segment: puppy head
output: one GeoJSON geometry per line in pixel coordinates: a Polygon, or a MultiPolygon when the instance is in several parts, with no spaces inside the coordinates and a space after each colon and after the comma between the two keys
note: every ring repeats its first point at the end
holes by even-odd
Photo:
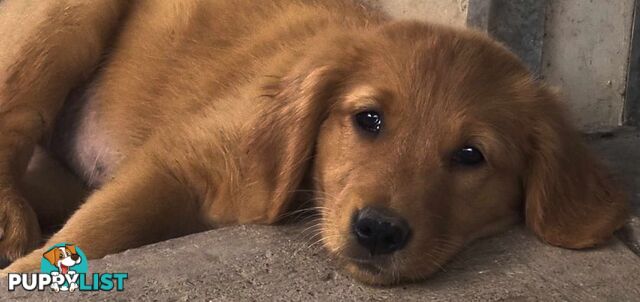
{"type": "MultiPolygon", "coordinates": [[[[625,215],[626,203],[582,144],[577,133],[573,131],[558,101],[546,88],[532,79],[525,67],[507,50],[478,34],[401,21],[365,33],[343,34],[317,48],[277,86],[277,104],[268,115],[272,118],[266,131],[258,134],[264,146],[286,151],[271,160],[274,184],[281,196],[294,190],[306,172],[312,176],[322,210],[322,242],[333,255],[344,261],[347,271],[360,280],[371,284],[385,284],[423,278],[436,271],[469,241],[496,232],[517,221],[524,214],[527,224],[543,241],[569,248],[583,248],[603,242],[621,225],[625,215]]],[[[281,202],[272,215],[281,212],[287,203],[281,202]]]]}
{"type": "Polygon", "coordinates": [[[55,247],[44,253],[43,256],[48,262],[57,267],[59,261],[63,261],[63,265],[70,266],[80,263],[81,259],[76,251],[75,245],[64,245],[66,246],[55,247]]]}

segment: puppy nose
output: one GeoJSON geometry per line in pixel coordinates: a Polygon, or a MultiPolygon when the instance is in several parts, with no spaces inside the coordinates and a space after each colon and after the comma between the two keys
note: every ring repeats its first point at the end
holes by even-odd
{"type": "Polygon", "coordinates": [[[403,248],[409,239],[410,229],[406,221],[387,210],[367,207],[362,209],[356,213],[352,226],[354,234],[361,245],[370,251],[371,255],[388,254],[403,248]]]}
{"type": "Polygon", "coordinates": [[[79,255],[75,254],[73,254],[70,256],[72,260],[77,261],[79,259],[79,255]]]}

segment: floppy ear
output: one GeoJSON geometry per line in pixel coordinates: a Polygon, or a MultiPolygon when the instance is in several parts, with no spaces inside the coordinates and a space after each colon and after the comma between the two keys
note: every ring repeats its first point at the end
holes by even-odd
{"type": "Polygon", "coordinates": [[[625,196],[616,186],[605,170],[588,151],[578,132],[573,129],[561,105],[553,93],[544,89],[540,96],[537,121],[531,122],[535,124],[532,139],[533,145],[532,152],[529,156],[529,169],[525,179],[525,209],[526,223],[541,239],[550,244],[568,248],[586,248],[602,243],[611,237],[613,232],[622,226],[626,218],[628,205],[625,196]]]}
{"type": "Polygon", "coordinates": [[[255,178],[253,184],[261,189],[257,195],[262,200],[252,200],[245,210],[261,216],[264,222],[272,223],[280,219],[287,209],[310,166],[318,133],[330,107],[335,101],[342,77],[340,70],[329,65],[314,66],[310,64],[301,64],[288,75],[265,88],[270,91],[269,98],[261,101],[268,102],[260,116],[251,129],[251,137],[247,152],[251,174],[255,178]]]}
{"type": "Polygon", "coordinates": [[[74,245],[66,245],[66,247],[71,253],[72,254],[77,254],[76,250],[76,246],[74,245]]]}
{"type": "Polygon", "coordinates": [[[44,253],[43,256],[48,262],[55,266],[56,264],[56,260],[59,259],[59,254],[58,256],[59,251],[57,247],[55,247],[50,250],[44,253]]]}

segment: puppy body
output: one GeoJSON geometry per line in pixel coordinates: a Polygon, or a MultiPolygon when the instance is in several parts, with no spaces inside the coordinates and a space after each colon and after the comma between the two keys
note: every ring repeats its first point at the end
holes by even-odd
{"type": "MultiPolygon", "coordinates": [[[[337,1],[320,1],[306,4],[302,1],[271,1],[267,3],[252,1],[186,1],[178,3],[165,3],[142,1],[129,8],[127,20],[123,22],[114,43],[114,49],[103,60],[103,66],[90,80],[81,96],[68,102],[51,140],[56,153],[72,166],[92,187],[99,187],[111,176],[121,160],[146,143],[154,132],[171,131],[166,137],[192,135],[193,130],[178,134],[186,116],[203,118],[208,123],[217,124],[218,132],[225,134],[230,131],[236,137],[218,138],[216,133],[207,133],[206,141],[236,140],[248,133],[241,133],[243,124],[250,124],[264,109],[259,97],[265,85],[284,75],[290,65],[297,61],[306,48],[321,47],[321,39],[333,33],[363,27],[368,22],[376,22],[365,9],[337,1]]],[[[229,147],[238,146],[239,141],[230,142],[229,147]]]]}
{"type": "MultiPolygon", "coordinates": [[[[5,1],[2,31],[14,40],[13,52],[3,57],[2,117],[7,134],[16,128],[27,133],[16,135],[14,143],[4,136],[3,147],[5,155],[2,165],[13,165],[11,175],[5,175],[4,187],[22,174],[36,141],[65,163],[91,187],[97,188],[110,181],[128,183],[137,178],[150,184],[135,189],[148,203],[128,202],[127,207],[138,207],[142,212],[169,197],[158,198],[147,194],[171,181],[175,200],[157,216],[159,220],[167,220],[167,230],[134,215],[115,233],[130,233],[131,229],[140,230],[131,238],[123,238],[120,249],[226,223],[274,222],[281,209],[268,210],[270,196],[254,192],[271,190],[254,183],[251,174],[276,173],[245,166],[235,155],[245,152],[254,126],[260,124],[269,102],[264,101],[265,87],[272,86],[310,49],[322,46],[323,41],[337,33],[366,26],[382,20],[382,16],[363,7],[342,1],[271,1],[267,3],[252,1],[183,1],[179,2],[141,1],[131,4],[121,1],[37,3],[5,1]],[[159,166],[166,179],[150,180],[156,174],[140,164],[139,157],[152,166],[159,166]],[[129,173],[117,174],[125,161],[137,162],[129,173]],[[8,34],[19,28],[27,34],[22,36],[8,34]],[[48,31],[52,26],[61,29],[57,35],[48,31]],[[41,66],[37,59],[47,62],[41,66]]],[[[34,245],[38,238],[37,223],[28,203],[16,192],[7,192],[3,200],[15,199],[6,211],[20,209],[21,213],[6,214],[2,252],[10,258],[15,258],[34,245]]],[[[80,235],[72,228],[66,236],[63,230],[50,241],[68,238],[82,246],[95,245],[81,242],[79,236],[92,236],[94,242],[105,235],[80,235]]],[[[88,257],[98,257],[115,251],[106,243],[86,249],[88,257]]],[[[123,206],[108,199],[99,209],[119,215],[123,206]]]]}
{"type": "MultiPolygon", "coordinates": [[[[37,143],[68,166],[96,191],[44,246],[69,241],[81,246],[90,259],[136,246],[225,224],[277,222],[289,206],[305,177],[311,178],[324,210],[323,241],[330,251],[346,260],[364,257],[350,232],[353,214],[368,206],[387,208],[407,220],[413,231],[407,247],[384,259],[365,259],[366,266],[348,262],[347,268],[364,282],[385,283],[428,276],[470,240],[498,231],[517,220],[525,202],[527,222],[545,241],[568,247],[585,247],[604,241],[623,221],[625,204],[581,146],[554,99],[541,84],[535,83],[515,57],[501,47],[478,34],[411,22],[392,23],[383,15],[351,1],[106,1],[2,2],[0,33],[23,29],[0,59],[0,201],[4,235],[0,242],[0,255],[15,258],[36,245],[39,236],[36,215],[42,198],[24,198],[19,182],[37,143]],[[488,163],[473,171],[449,167],[449,153],[471,142],[481,147],[488,163]],[[352,115],[363,110],[384,111],[386,129],[375,140],[354,130],[352,115]],[[592,195],[579,192],[568,177],[577,177],[594,185],[592,195]],[[569,168],[566,177],[552,175],[569,164],[567,154],[575,152],[581,169],[569,168]],[[567,189],[561,193],[543,179],[556,177],[567,189]],[[587,228],[573,226],[581,218],[595,221],[587,228]],[[578,198],[584,205],[573,211],[578,198]],[[373,162],[379,169],[366,169],[373,162]]],[[[13,263],[6,271],[33,270],[39,262],[41,248],[13,263]]]]}

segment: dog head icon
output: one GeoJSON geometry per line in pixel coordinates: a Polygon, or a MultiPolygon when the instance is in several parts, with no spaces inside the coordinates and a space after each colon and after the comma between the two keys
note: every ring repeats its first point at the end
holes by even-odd
{"type": "Polygon", "coordinates": [[[66,274],[69,272],[69,268],[78,264],[81,263],[82,259],[76,251],[75,245],[71,244],[66,244],[68,245],[54,247],[43,254],[43,256],[48,262],[57,267],[60,274],[66,274]]]}

